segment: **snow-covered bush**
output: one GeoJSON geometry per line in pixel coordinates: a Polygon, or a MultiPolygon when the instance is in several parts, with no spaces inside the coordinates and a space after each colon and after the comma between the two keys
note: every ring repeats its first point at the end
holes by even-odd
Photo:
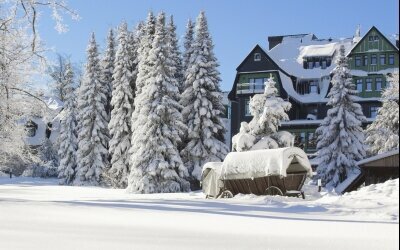
{"type": "Polygon", "coordinates": [[[294,145],[294,137],[291,133],[284,131],[277,132],[281,122],[282,121],[287,121],[289,118],[286,112],[290,110],[291,104],[288,102],[277,96],[278,92],[274,78],[269,78],[265,83],[265,89],[264,93],[255,95],[251,98],[249,106],[253,118],[249,124],[245,123],[241,123],[240,132],[232,138],[232,151],[243,151],[263,149],[269,149],[283,147],[289,147],[294,145]]]}

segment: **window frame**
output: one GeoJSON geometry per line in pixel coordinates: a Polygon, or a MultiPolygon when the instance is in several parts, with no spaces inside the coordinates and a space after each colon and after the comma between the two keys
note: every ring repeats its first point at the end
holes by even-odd
{"type": "Polygon", "coordinates": [[[261,61],[261,53],[254,53],[254,61],[261,61]]]}
{"type": "Polygon", "coordinates": [[[372,78],[366,78],[365,81],[366,85],[365,83],[365,91],[367,92],[371,92],[372,90],[372,78]],[[369,87],[371,88],[368,88],[369,87]]]}
{"type": "Polygon", "coordinates": [[[381,90],[382,92],[383,85],[383,81],[382,77],[376,77],[375,80],[375,90],[380,92],[381,90]],[[380,88],[378,88],[378,81],[380,84],[380,88]],[[379,78],[379,82],[378,80],[379,78]]]}
{"type": "Polygon", "coordinates": [[[245,101],[245,110],[244,114],[246,117],[250,117],[252,116],[251,114],[249,104],[250,106],[250,98],[246,98],[245,101]]]}
{"type": "Polygon", "coordinates": [[[388,60],[388,64],[390,65],[394,65],[395,61],[395,59],[394,54],[389,54],[388,60]]]}
{"type": "Polygon", "coordinates": [[[362,78],[358,78],[360,79],[356,79],[356,90],[359,92],[357,93],[362,93],[364,91],[364,87],[363,80],[362,78]],[[359,86],[361,86],[361,91],[359,90],[359,86]]]}
{"type": "Polygon", "coordinates": [[[361,59],[362,60],[361,58],[363,57],[359,56],[355,56],[355,66],[357,67],[361,67],[362,65],[361,61],[362,63],[361,59]]]}
{"type": "Polygon", "coordinates": [[[368,55],[364,55],[363,58],[363,66],[368,66],[368,62],[369,60],[368,55]]]}
{"type": "Polygon", "coordinates": [[[386,65],[386,55],[384,54],[380,54],[379,59],[379,61],[380,65],[386,65]],[[382,64],[382,60],[383,58],[383,62],[382,64]]]}
{"type": "Polygon", "coordinates": [[[379,108],[378,106],[370,106],[369,109],[369,118],[376,118],[378,114],[379,108]],[[372,115],[374,112],[375,116],[372,115]]]}
{"type": "Polygon", "coordinates": [[[370,56],[372,57],[371,58],[370,65],[377,65],[378,61],[377,63],[377,56],[378,55],[374,54],[370,56]],[[373,63],[373,59],[375,59],[375,63],[373,63]]]}

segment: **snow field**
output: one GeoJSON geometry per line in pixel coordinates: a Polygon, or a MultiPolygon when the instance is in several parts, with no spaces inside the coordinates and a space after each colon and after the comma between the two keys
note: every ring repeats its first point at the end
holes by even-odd
{"type": "Polygon", "coordinates": [[[399,244],[398,205],[399,179],[382,184],[369,186],[342,196],[316,192],[316,187],[306,185],[305,190],[308,195],[306,200],[284,197],[271,197],[247,195],[238,195],[232,199],[222,200],[205,199],[202,193],[143,194],[127,194],[125,190],[87,187],[57,186],[57,180],[22,178],[11,179],[0,177],[0,249],[7,249],[397,249],[399,244]]]}

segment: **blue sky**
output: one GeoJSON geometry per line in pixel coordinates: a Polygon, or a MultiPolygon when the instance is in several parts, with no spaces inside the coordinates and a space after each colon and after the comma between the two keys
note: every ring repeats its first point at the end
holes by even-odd
{"type": "MultiPolygon", "coordinates": [[[[149,0],[145,1],[121,0],[68,0],[69,6],[77,11],[82,19],[78,21],[73,21],[65,15],[65,23],[69,25],[69,32],[59,35],[54,29],[54,23],[44,12],[40,21],[39,31],[42,39],[48,47],[54,48],[56,52],[70,57],[74,63],[85,63],[85,52],[90,33],[94,31],[101,47],[103,47],[108,29],[116,26],[125,19],[132,28],[138,21],[145,19],[149,10],[155,12],[164,11],[168,14],[173,14],[177,25],[179,38],[183,36],[186,23],[189,18],[195,19],[201,10],[205,10],[215,47],[215,52],[219,62],[222,81],[221,86],[222,90],[230,90],[236,73],[236,68],[244,58],[257,43],[264,47],[268,47],[267,36],[303,33],[314,33],[319,38],[327,38],[331,37],[340,38],[353,36],[357,25],[361,25],[362,35],[374,24],[384,35],[391,35],[399,32],[399,8],[397,0],[374,1],[370,0],[346,0],[328,1],[306,0],[281,0],[277,1],[257,0],[248,1],[228,0],[205,0],[201,1],[187,0],[149,0]]],[[[49,53],[49,58],[53,57],[55,53],[49,53]]]]}

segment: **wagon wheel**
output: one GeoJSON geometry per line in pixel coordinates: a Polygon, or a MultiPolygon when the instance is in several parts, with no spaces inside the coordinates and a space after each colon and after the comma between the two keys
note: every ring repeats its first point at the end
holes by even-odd
{"type": "Polygon", "coordinates": [[[277,196],[275,195],[283,196],[283,192],[277,187],[275,186],[271,186],[269,187],[265,190],[265,194],[268,195],[277,196]]]}
{"type": "Polygon", "coordinates": [[[226,191],[223,191],[219,197],[220,198],[233,198],[233,196],[234,196],[232,192],[228,190],[224,190],[226,191]]]}

